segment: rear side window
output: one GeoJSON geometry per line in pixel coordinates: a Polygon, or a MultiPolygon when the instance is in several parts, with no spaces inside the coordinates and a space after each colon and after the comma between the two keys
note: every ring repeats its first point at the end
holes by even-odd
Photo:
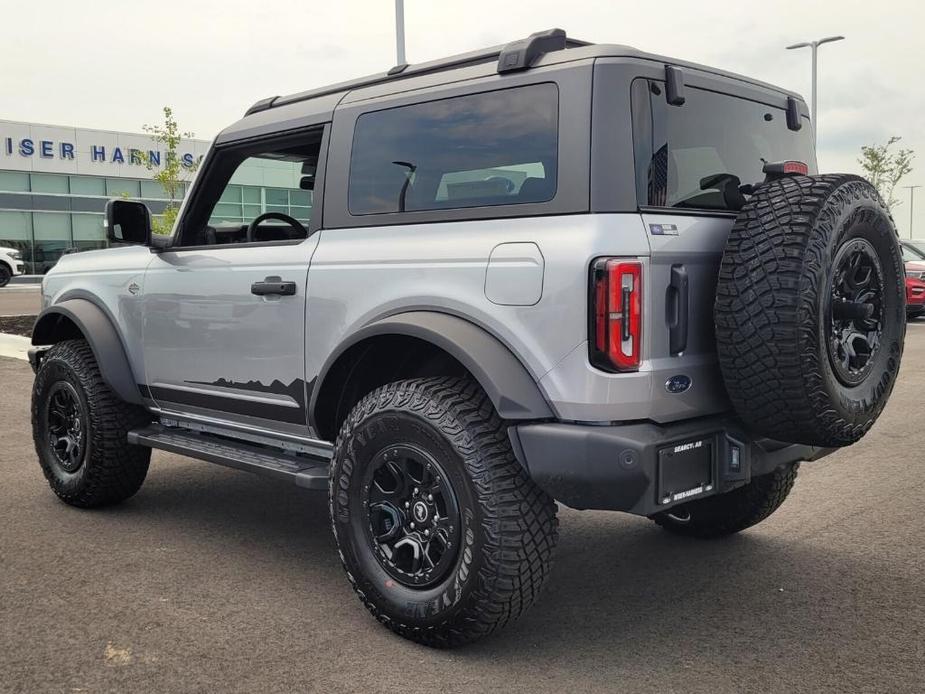
{"type": "Polygon", "coordinates": [[[357,119],[351,157],[348,190],[349,213],[359,215],[544,202],[554,198],[557,185],[558,90],[554,84],[548,83],[469,95],[363,114],[357,119]]]}
{"type": "Polygon", "coordinates": [[[738,189],[740,185],[758,183],[764,179],[762,168],[765,162],[796,160],[806,163],[815,174],[815,158],[810,121],[804,119],[800,131],[788,130],[785,109],[719,93],[687,87],[685,104],[679,107],[666,104],[662,83],[641,81],[633,86],[637,167],[637,185],[641,204],[660,207],[718,210],[739,210],[744,200],[738,189]],[[637,108],[639,99],[645,99],[649,108],[637,108]]]}

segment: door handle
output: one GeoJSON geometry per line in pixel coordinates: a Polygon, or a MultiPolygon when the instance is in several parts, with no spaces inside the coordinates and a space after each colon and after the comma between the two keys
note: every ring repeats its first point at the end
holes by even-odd
{"type": "Polygon", "coordinates": [[[262,281],[254,282],[251,286],[251,293],[260,296],[276,295],[283,296],[290,296],[296,294],[296,283],[292,281],[284,281],[278,276],[268,276],[262,281]]]}

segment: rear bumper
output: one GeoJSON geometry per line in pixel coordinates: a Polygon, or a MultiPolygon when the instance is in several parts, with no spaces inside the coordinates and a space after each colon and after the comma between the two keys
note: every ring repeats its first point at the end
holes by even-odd
{"type": "Polygon", "coordinates": [[[719,416],[662,425],[647,422],[608,426],[559,423],[525,424],[508,429],[516,454],[538,486],[563,504],[578,509],[618,510],[648,516],[688,501],[726,492],[749,482],[752,477],[767,473],[784,464],[821,458],[835,450],[764,440],[757,441],[746,434],[732,417],[719,416]],[[673,487],[668,475],[678,478],[678,466],[669,468],[665,460],[680,451],[687,451],[695,446],[703,452],[702,479],[686,488],[673,487]]]}

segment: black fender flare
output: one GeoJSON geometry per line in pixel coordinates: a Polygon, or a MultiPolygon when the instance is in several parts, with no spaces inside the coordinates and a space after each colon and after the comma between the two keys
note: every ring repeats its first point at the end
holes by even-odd
{"type": "Polygon", "coordinates": [[[380,319],[365,326],[344,339],[326,360],[319,373],[312,391],[309,409],[309,420],[313,429],[317,429],[315,413],[316,404],[330,370],[347,350],[368,338],[386,335],[401,335],[424,340],[445,351],[462,364],[483,388],[501,418],[515,420],[553,419],[554,414],[533,377],[508,347],[484,329],[464,319],[448,314],[431,311],[410,311],[380,319]]]}
{"type": "Polygon", "coordinates": [[[33,329],[32,344],[37,346],[54,344],[71,337],[59,329],[61,318],[66,318],[76,326],[90,345],[104,381],[125,402],[142,405],[143,400],[120,337],[113,323],[103,310],[87,299],[73,298],[48,307],[39,314],[33,329]]]}

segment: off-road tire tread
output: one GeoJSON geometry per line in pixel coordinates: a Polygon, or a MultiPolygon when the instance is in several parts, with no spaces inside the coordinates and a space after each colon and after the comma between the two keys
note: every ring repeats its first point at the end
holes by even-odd
{"type": "Polygon", "coordinates": [[[32,419],[35,445],[44,474],[54,492],[67,504],[83,508],[94,508],[118,503],[134,495],[144,482],[148,470],[151,448],[127,444],[127,432],[150,422],[152,417],[144,408],[126,403],[119,398],[104,381],[93,353],[85,340],[67,340],[54,345],[45,355],[35,381],[32,403],[32,419]],[[35,396],[45,376],[45,369],[54,361],[63,362],[74,372],[81,386],[87,402],[90,435],[85,474],[80,490],[71,494],[61,486],[39,451],[46,443],[40,440],[38,422],[42,405],[35,396]]]}
{"type": "Polygon", "coordinates": [[[729,236],[719,272],[714,311],[718,359],[728,394],[737,413],[753,431],[780,440],[813,445],[851,445],[872,426],[888,398],[895,379],[890,379],[887,391],[872,405],[867,418],[859,424],[848,422],[833,409],[823,386],[825,350],[806,348],[817,334],[815,301],[824,287],[818,285],[826,259],[826,241],[835,232],[836,214],[824,203],[831,197],[846,201],[863,198],[889,216],[889,211],[875,189],[865,179],[849,174],[785,177],[760,187],[741,212],[729,236]]]}
{"type": "Polygon", "coordinates": [[[760,523],[777,510],[787,498],[794,485],[800,463],[778,467],[773,473],[754,478],[746,485],[730,492],[684,505],[690,513],[689,522],[680,522],[670,517],[667,512],[652,517],[659,526],[672,533],[683,536],[710,539],[731,535],[760,523]]]}
{"type": "MultiPolygon", "coordinates": [[[[558,539],[558,524],[555,501],[533,483],[514,456],[507,433],[508,424],[499,418],[482,388],[469,377],[430,377],[394,382],[372,391],[355,406],[344,422],[335,443],[333,460],[351,466],[352,460],[345,450],[353,432],[364,419],[381,411],[401,411],[424,418],[446,437],[462,458],[477,491],[476,496],[484,517],[481,529],[484,534],[483,559],[475,590],[464,610],[449,621],[424,628],[390,619],[360,589],[341,551],[340,556],[352,586],[364,605],[380,622],[399,635],[430,647],[453,647],[481,638],[499,629],[519,616],[536,601],[550,573],[553,552],[558,539]]],[[[334,521],[334,495],[349,493],[336,463],[331,465],[329,498],[334,536],[337,541],[337,525],[334,521]]]]}

